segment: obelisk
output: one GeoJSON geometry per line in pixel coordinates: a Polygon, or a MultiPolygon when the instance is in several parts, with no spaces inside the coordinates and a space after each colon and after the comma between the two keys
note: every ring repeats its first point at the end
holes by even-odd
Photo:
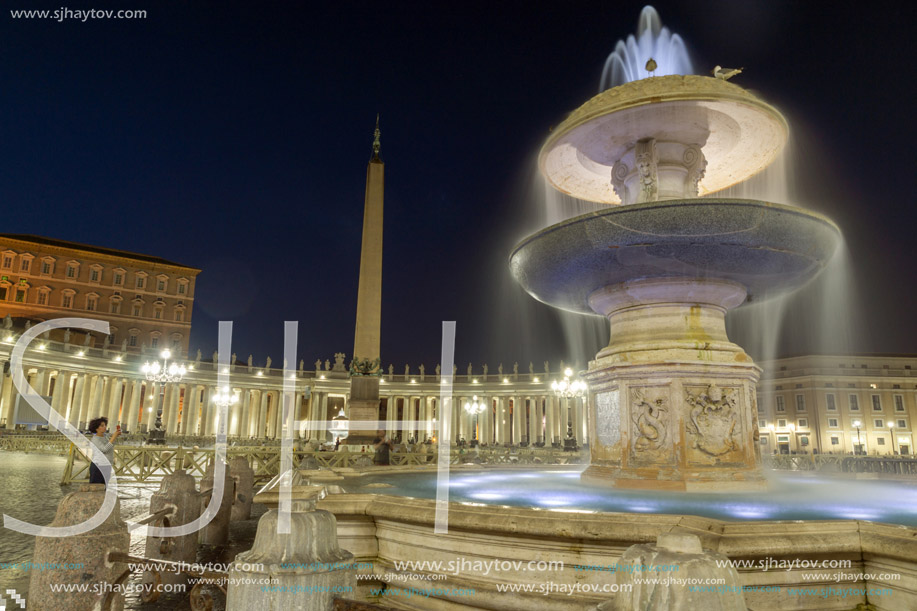
{"type": "MultiPolygon", "coordinates": [[[[382,277],[383,217],[384,185],[384,164],[379,154],[381,145],[380,140],[379,118],[377,114],[371,158],[367,168],[362,241],[353,358],[357,362],[367,359],[373,361],[380,357],[382,277]]],[[[350,434],[345,441],[346,445],[369,444],[375,436],[375,430],[362,429],[354,423],[379,420],[379,377],[371,375],[351,376],[351,392],[349,408],[350,434]]]]}

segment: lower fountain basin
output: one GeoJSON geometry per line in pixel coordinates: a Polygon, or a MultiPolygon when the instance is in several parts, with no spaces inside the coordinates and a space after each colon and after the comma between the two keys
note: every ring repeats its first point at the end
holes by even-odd
{"type": "Polygon", "coordinates": [[[528,293],[544,303],[572,312],[594,314],[588,299],[596,290],[636,279],[655,278],[684,278],[726,280],[738,283],[746,288],[749,300],[760,300],[797,289],[817,275],[832,257],[841,239],[840,229],[826,216],[796,207],[753,200],[699,198],[653,202],[611,208],[570,219],[547,228],[525,239],[514,248],[510,257],[510,268],[515,278],[528,293]]]}

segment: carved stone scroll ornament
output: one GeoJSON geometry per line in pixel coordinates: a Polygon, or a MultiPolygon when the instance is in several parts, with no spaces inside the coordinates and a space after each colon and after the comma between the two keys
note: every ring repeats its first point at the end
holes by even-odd
{"type": "Polygon", "coordinates": [[[692,447],[712,456],[720,456],[738,448],[735,436],[738,423],[738,416],[734,391],[721,389],[712,383],[704,390],[694,395],[686,388],[686,403],[691,407],[687,427],[691,438],[692,447]]]}
{"type": "Polygon", "coordinates": [[[701,149],[696,146],[690,146],[685,149],[683,156],[683,161],[688,171],[685,183],[685,197],[697,197],[699,194],[699,183],[704,177],[707,165],[707,161],[701,149]]]}
{"type": "Polygon", "coordinates": [[[612,172],[612,184],[614,192],[618,196],[622,203],[628,203],[627,191],[625,183],[625,180],[629,171],[627,164],[619,160],[613,165],[612,172]]]}

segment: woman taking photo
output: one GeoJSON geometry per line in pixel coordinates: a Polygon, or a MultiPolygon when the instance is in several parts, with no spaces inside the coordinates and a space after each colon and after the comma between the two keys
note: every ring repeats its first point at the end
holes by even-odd
{"type": "MultiPolygon", "coordinates": [[[[111,464],[107,469],[109,476],[114,465],[114,448],[113,443],[121,433],[120,426],[117,426],[114,434],[108,439],[105,434],[107,430],[108,419],[104,417],[100,417],[92,420],[89,424],[89,430],[92,434],[91,441],[106,457],[111,464]]],[[[94,462],[90,462],[90,484],[105,484],[105,479],[102,471],[94,462]]]]}

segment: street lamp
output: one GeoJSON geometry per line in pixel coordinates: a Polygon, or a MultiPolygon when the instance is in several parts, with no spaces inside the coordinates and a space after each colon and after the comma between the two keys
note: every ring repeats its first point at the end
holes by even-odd
{"type": "MultiPolygon", "coordinates": [[[[222,410],[236,404],[238,401],[238,396],[230,391],[232,390],[228,386],[224,386],[222,389],[218,389],[212,398],[214,405],[220,409],[216,413],[216,419],[222,411],[222,410]]],[[[219,424],[217,419],[214,429],[219,432],[219,424]]]]}
{"type": "Polygon", "coordinates": [[[795,428],[796,428],[794,423],[790,423],[786,426],[790,432],[791,445],[791,451],[796,452],[792,448],[797,447],[795,436],[795,428]]]}
{"type": "Polygon", "coordinates": [[[159,383],[160,387],[160,399],[154,429],[149,431],[147,443],[161,445],[165,444],[165,432],[162,426],[162,415],[164,407],[164,399],[165,383],[177,383],[181,381],[186,372],[186,368],[174,362],[170,364],[171,352],[164,349],[160,354],[162,361],[146,362],[141,369],[147,381],[159,383]]]}
{"type": "Polygon", "coordinates": [[[857,420],[853,420],[852,424],[857,430],[857,440],[858,440],[856,453],[854,454],[859,455],[861,452],[862,446],[861,442],[860,433],[861,421],[857,420]]]}
{"type": "MultiPolygon", "coordinates": [[[[559,382],[555,380],[552,382],[551,387],[557,397],[564,399],[578,399],[584,397],[588,388],[585,382],[579,379],[571,380],[574,372],[571,368],[564,369],[564,379],[559,382]]],[[[566,438],[564,440],[564,451],[575,451],[577,444],[577,437],[573,433],[573,424],[570,420],[569,408],[568,410],[567,417],[568,426],[566,438]]]]}
{"type": "Polygon", "coordinates": [[[895,424],[892,422],[888,422],[888,426],[891,439],[892,443],[893,454],[895,455],[898,453],[895,449],[895,444],[894,431],[893,431],[895,424]]]}
{"type": "Polygon", "coordinates": [[[472,403],[466,402],[464,406],[465,411],[474,418],[473,424],[474,424],[472,431],[472,441],[471,446],[474,447],[477,441],[476,435],[477,429],[477,416],[485,410],[486,406],[483,401],[479,402],[477,396],[475,395],[472,403]]]}
{"type": "Polygon", "coordinates": [[[344,409],[341,407],[339,414],[332,419],[331,426],[329,427],[329,431],[337,446],[338,441],[347,437],[349,433],[349,420],[345,414],[344,409]]]}

